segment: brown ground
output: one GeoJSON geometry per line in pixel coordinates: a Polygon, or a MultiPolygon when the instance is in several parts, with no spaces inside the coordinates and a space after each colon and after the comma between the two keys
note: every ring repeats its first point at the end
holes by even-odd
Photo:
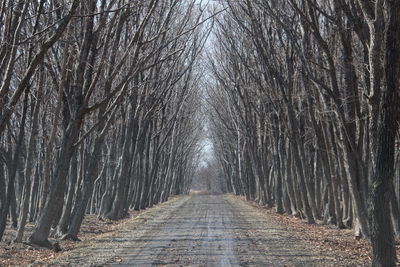
{"type": "MultiPolygon", "coordinates": [[[[52,242],[59,241],[62,251],[57,253],[51,250],[34,247],[31,246],[25,242],[21,244],[15,244],[11,242],[15,237],[15,229],[7,228],[2,242],[0,242],[0,266],[27,266],[36,261],[42,261],[44,262],[52,260],[69,251],[77,247],[82,242],[65,241],[61,241],[50,238],[52,242]]],[[[132,211],[130,214],[130,218],[115,222],[110,220],[98,220],[97,216],[91,215],[86,216],[82,225],[79,237],[82,241],[86,241],[96,237],[96,236],[113,231],[117,226],[122,224],[139,215],[140,212],[132,211]]],[[[32,232],[34,225],[30,223],[27,227],[25,234],[26,237],[32,232]]]]}
{"type": "Polygon", "coordinates": [[[113,265],[128,266],[367,266],[369,262],[369,249],[366,241],[353,239],[352,230],[338,230],[333,227],[318,225],[308,225],[298,219],[278,214],[252,203],[246,202],[241,198],[231,195],[217,195],[196,194],[189,196],[179,197],[133,216],[118,225],[98,221],[95,217],[89,216],[85,221],[81,238],[87,240],[80,243],[60,242],[64,251],[60,253],[34,249],[26,245],[17,246],[0,244],[0,266],[24,266],[35,261],[35,265],[44,266],[73,266],[77,265],[92,266],[109,266],[113,265]]]}

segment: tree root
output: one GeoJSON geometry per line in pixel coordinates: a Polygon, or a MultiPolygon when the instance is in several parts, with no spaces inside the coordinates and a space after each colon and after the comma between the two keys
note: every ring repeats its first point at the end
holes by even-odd
{"type": "Polygon", "coordinates": [[[81,242],[81,241],[77,236],[70,234],[66,234],[60,238],[62,239],[60,240],[68,240],[77,242],[81,242]]]}

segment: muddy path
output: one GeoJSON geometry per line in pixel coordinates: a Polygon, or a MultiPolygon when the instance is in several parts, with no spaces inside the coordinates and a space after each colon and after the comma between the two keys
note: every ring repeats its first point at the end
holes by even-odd
{"type": "Polygon", "coordinates": [[[51,264],[61,266],[155,266],[338,266],[333,255],[321,255],[308,245],[293,237],[281,227],[268,221],[266,217],[262,215],[260,210],[253,207],[249,204],[231,195],[192,195],[182,197],[155,207],[145,212],[138,217],[124,224],[120,229],[84,243],[78,248],[63,255],[51,264]]]}

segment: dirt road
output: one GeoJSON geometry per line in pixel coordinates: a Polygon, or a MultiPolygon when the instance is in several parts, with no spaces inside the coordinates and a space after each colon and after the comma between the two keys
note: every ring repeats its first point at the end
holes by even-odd
{"type": "Polygon", "coordinates": [[[51,264],[73,266],[77,265],[92,266],[245,266],[336,266],[334,258],[329,255],[320,255],[305,244],[294,238],[280,226],[275,225],[270,222],[262,215],[260,210],[233,196],[227,195],[191,195],[182,197],[155,207],[123,225],[119,230],[102,236],[84,244],[79,248],[67,253],[56,260],[51,264]]]}

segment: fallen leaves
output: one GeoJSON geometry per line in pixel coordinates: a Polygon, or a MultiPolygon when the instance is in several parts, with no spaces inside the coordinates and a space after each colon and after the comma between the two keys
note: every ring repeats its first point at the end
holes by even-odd
{"type": "MultiPolygon", "coordinates": [[[[5,242],[0,242],[0,266],[4,267],[21,266],[26,266],[36,261],[39,261],[44,263],[52,260],[75,248],[80,243],[66,240],[62,241],[57,240],[59,244],[59,249],[56,249],[56,251],[33,247],[26,243],[16,244],[10,242],[14,237],[15,233],[14,229],[7,228],[4,237],[5,242]]],[[[94,238],[98,235],[111,232],[115,227],[124,223],[133,217],[135,217],[141,212],[135,211],[130,212],[130,217],[123,220],[117,221],[100,220],[94,215],[87,215],[84,219],[79,237],[82,241],[94,238]]],[[[33,231],[33,224],[27,224],[26,237],[33,231]]],[[[53,243],[56,240],[52,239],[53,243]]]]}
{"type": "MultiPolygon", "coordinates": [[[[364,239],[355,239],[354,234],[354,230],[350,229],[339,229],[332,225],[323,225],[320,221],[316,224],[308,224],[301,220],[292,216],[286,215],[281,215],[274,212],[274,210],[268,209],[253,202],[246,202],[261,211],[264,216],[282,226],[295,237],[304,241],[314,248],[322,253],[336,254],[340,260],[339,266],[366,266],[370,265],[371,257],[371,249],[368,241],[364,239]]],[[[397,258],[400,259],[400,247],[397,245],[397,258]]],[[[243,200],[241,197],[236,197],[243,200]]]]}

